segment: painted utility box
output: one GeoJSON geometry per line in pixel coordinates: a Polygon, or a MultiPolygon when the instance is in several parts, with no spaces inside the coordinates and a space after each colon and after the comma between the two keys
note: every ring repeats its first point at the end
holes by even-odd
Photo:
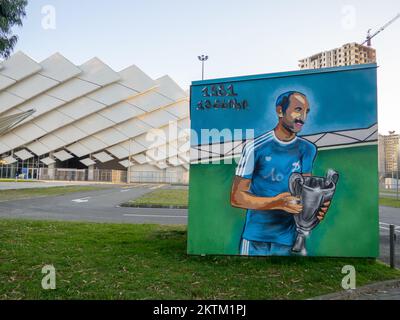
{"type": "Polygon", "coordinates": [[[377,257],[379,252],[377,125],[377,65],[365,65],[228,78],[193,82],[191,88],[191,156],[188,231],[188,254],[199,254],[266,256],[274,255],[283,256],[297,255],[343,257],[377,257]]]}

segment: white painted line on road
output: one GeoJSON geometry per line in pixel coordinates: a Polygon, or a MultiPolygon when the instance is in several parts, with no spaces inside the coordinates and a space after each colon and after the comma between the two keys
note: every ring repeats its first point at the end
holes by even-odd
{"type": "Polygon", "coordinates": [[[83,198],[77,199],[72,200],[72,202],[80,203],[84,203],[88,202],[91,197],[87,197],[83,198]]]}
{"type": "Polygon", "coordinates": [[[154,186],[149,189],[152,190],[153,190],[163,187],[163,185],[156,185],[158,186],[154,186]]]}
{"type": "MultiPolygon", "coordinates": [[[[390,230],[390,229],[386,227],[380,226],[379,228],[383,230],[391,231],[390,230]]],[[[397,230],[397,227],[395,230],[395,233],[400,233],[400,230],[397,230]]]]}
{"type": "Polygon", "coordinates": [[[122,189],[130,189],[135,188],[139,185],[135,183],[134,184],[130,184],[126,186],[123,186],[122,189]]]}
{"type": "Polygon", "coordinates": [[[123,189],[119,191],[121,192],[127,192],[132,190],[134,188],[129,188],[131,189],[123,189]]]}
{"type": "MultiPolygon", "coordinates": [[[[380,225],[386,226],[390,226],[390,224],[382,222],[379,222],[380,225]]],[[[400,229],[400,226],[394,225],[395,227],[395,229],[400,229]]]]}
{"type": "Polygon", "coordinates": [[[124,214],[124,216],[133,217],[159,217],[176,218],[187,218],[187,216],[177,215],[146,215],[130,214],[124,214]]]}

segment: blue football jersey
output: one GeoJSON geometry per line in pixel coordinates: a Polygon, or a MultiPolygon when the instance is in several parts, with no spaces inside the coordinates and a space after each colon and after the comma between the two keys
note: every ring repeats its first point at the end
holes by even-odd
{"type": "MultiPolygon", "coordinates": [[[[279,141],[273,130],[250,142],[246,143],[238,166],[236,170],[236,175],[246,179],[251,179],[249,192],[256,196],[265,197],[272,197],[285,192],[289,192],[288,180],[292,173],[296,172],[306,174],[312,172],[313,163],[317,150],[315,145],[299,137],[294,138],[291,142],[279,141]]],[[[292,214],[282,210],[251,210],[247,210],[246,221],[243,233],[242,238],[252,241],[271,242],[278,243],[284,245],[292,245],[296,236],[296,228],[294,218],[292,214]]]]}

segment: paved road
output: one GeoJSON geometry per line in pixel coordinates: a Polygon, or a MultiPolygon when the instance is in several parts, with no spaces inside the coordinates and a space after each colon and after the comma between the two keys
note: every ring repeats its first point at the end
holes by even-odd
{"type": "Polygon", "coordinates": [[[156,189],[162,187],[162,185],[134,185],[132,186],[112,186],[108,189],[75,193],[61,196],[1,202],[0,205],[0,217],[7,218],[41,219],[52,220],[77,221],[100,222],[125,223],[149,223],[172,224],[187,224],[187,210],[173,209],[150,209],[128,208],[119,207],[119,204],[143,195],[156,189]]]}

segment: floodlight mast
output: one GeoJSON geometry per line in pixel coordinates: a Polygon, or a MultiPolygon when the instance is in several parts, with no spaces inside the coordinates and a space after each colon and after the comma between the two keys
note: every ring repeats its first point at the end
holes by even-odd
{"type": "Polygon", "coordinates": [[[200,55],[202,56],[198,56],[198,58],[202,63],[202,80],[204,80],[204,66],[205,60],[206,62],[208,60],[208,56],[206,55],[200,55]]]}

